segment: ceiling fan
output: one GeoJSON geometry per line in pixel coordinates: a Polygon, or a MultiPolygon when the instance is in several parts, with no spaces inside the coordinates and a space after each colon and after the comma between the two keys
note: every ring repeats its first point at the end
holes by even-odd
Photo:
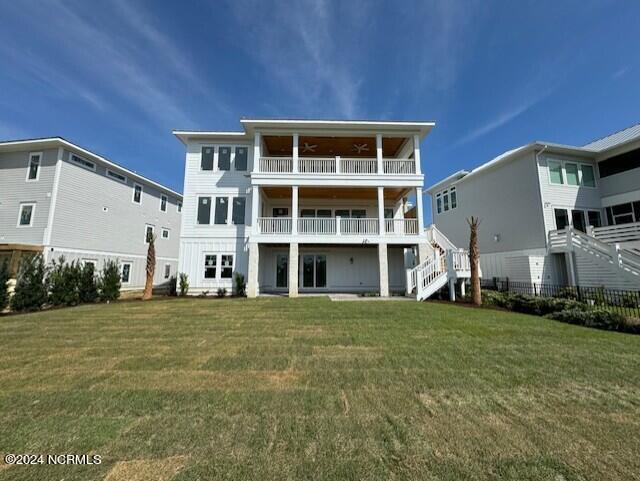
{"type": "Polygon", "coordinates": [[[316,148],[317,148],[317,144],[310,144],[306,142],[304,142],[302,152],[315,152],[316,148]]]}
{"type": "Polygon", "coordinates": [[[362,144],[353,144],[353,150],[360,154],[363,152],[369,151],[369,149],[368,144],[364,143],[362,144]]]}

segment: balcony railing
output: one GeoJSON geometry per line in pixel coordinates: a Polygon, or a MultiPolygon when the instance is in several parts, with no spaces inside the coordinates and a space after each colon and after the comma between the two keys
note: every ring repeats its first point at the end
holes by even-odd
{"type": "Polygon", "coordinates": [[[260,233],[265,234],[291,234],[292,220],[291,218],[283,217],[259,217],[258,221],[260,233]]]}
{"type": "Polygon", "coordinates": [[[379,222],[377,218],[340,218],[340,234],[353,235],[376,235],[379,231],[379,222]]]}
{"type": "MultiPolygon", "coordinates": [[[[297,233],[301,235],[339,235],[354,236],[379,235],[379,218],[347,218],[335,217],[315,218],[297,218],[297,233]]],[[[259,233],[269,235],[292,235],[292,219],[288,217],[259,217],[258,221],[259,233]]],[[[419,235],[417,219],[385,219],[385,235],[419,235]]]]}
{"type": "Polygon", "coordinates": [[[402,235],[418,235],[418,223],[417,219],[408,218],[410,219],[385,219],[385,231],[387,234],[402,235]]]}
{"type": "MultiPolygon", "coordinates": [[[[280,156],[270,156],[268,157],[260,157],[259,166],[259,172],[268,173],[292,173],[296,171],[300,173],[327,174],[362,174],[366,175],[379,173],[377,158],[344,158],[339,156],[333,157],[299,157],[296,166],[292,157],[280,156]]],[[[411,159],[383,159],[382,164],[383,173],[393,175],[416,174],[415,160],[411,159]]]]}

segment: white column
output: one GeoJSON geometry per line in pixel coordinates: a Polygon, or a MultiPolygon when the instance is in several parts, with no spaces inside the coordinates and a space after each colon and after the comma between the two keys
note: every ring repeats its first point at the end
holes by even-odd
{"type": "Polygon", "coordinates": [[[299,149],[299,134],[294,132],[293,137],[292,157],[293,167],[293,173],[297,173],[299,171],[298,167],[299,149]]]}
{"type": "Polygon", "coordinates": [[[292,223],[291,234],[295,236],[298,232],[298,226],[297,222],[298,218],[298,186],[292,186],[292,190],[291,221],[292,223]]]}
{"type": "Polygon", "coordinates": [[[465,295],[465,291],[466,285],[465,279],[461,279],[460,284],[460,294],[463,299],[464,299],[465,295]]]}
{"type": "Polygon", "coordinates": [[[454,302],[456,299],[456,294],[455,289],[456,283],[454,278],[450,276],[449,281],[449,289],[450,301],[454,302]]]}
{"type": "Polygon", "coordinates": [[[414,150],[414,155],[416,174],[421,174],[420,153],[420,138],[417,134],[413,136],[414,150]]]}
{"type": "Polygon", "coordinates": [[[259,161],[261,153],[261,134],[258,132],[254,132],[254,142],[253,165],[253,172],[260,172],[260,161],[259,161]]]}
{"type": "Polygon", "coordinates": [[[383,151],[382,134],[376,134],[376,147],[377,169],[377,173],[382,175],[383,171],[383,151]]]}
{"type": "Polygon", "coordinates": [[[385,233],[384,205],[384,187],[378,187],[377,195],[378,199],[378,206],[379,228],[379,235],[384,235],[385,233]]]}
{"type": "Polygon", "coordinates": [[[387,243],[379,243],[378,246],[379,270],[380,296],[383,297],[388,297],[389,295],[388,265],[387,250],[387,243]]]}
{"type": "Polygon", "coordinates": [[[565,257],[568,274],[569,279],[568,280],[570,286],[576,286],[577,284],[576,276],[574,259],[574,255],[572,251],[568,251],[570,252],[565,252],[565,257]]]}
{"type": "Polygon", "coordinates": [[[259,234],[258,218],[260,215],[260,197],[259,186],[252,186],[252,201],[251,218],[252,234],[255,235],[259,234]]]}
{"type": "Polygon", "coordinates": [[[293,242],[290,243],[289,260],[289,274],[288,278],[289,290],[289,297],[298,297],[298,282],[299,278],[298,269],[299,264],[298,255],[298,243],[293,242]]]}
{"type": "Polygon", "coordinates": [[[259,245],[255,242],[250,242],[249,245],[248,273],[247,288],[247,297],[252,298],[257,297],[259,290],[258,283],[259,261],[259,245]]]}
{"type": "Polygon", "coordinates": [[[424,235],[424,229],[423,206],[423,201],[422,188],[417,186],[415,190],[416,194],[416,213],[418,224],[418,235],[424,235]]]}

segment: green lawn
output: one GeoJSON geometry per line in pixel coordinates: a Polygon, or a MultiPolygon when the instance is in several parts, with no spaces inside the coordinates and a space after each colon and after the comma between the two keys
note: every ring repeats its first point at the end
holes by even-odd
{"type": "Polygon", "coordinates": [[[640,471],[640,336],[592,330],[525,315],[433,303],[401,302],[332,302],[325,298],[263,298],[254,300],[179,299],[91,306],[0,318],[0,453],[48,453],[101,454],[104,462],[98,466],[0,466],[0,480],[111,480],[272,480],[503,479],[522,480],[633,479],[640,471]]]}

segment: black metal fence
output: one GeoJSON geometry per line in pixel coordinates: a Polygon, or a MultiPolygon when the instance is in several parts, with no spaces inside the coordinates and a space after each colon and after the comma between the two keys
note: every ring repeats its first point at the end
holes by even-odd
{"type": "Polygon", "coordinates": [[[633,318],[640,318],[640,291],[606,289],[602,287],[569,286],[539,283],[517,282],[511,281],[507,278],[481,279],[481,285],[483,289],[522,294],[533,296],[573,299],[594,306],[612,310],[633,318]]]}

